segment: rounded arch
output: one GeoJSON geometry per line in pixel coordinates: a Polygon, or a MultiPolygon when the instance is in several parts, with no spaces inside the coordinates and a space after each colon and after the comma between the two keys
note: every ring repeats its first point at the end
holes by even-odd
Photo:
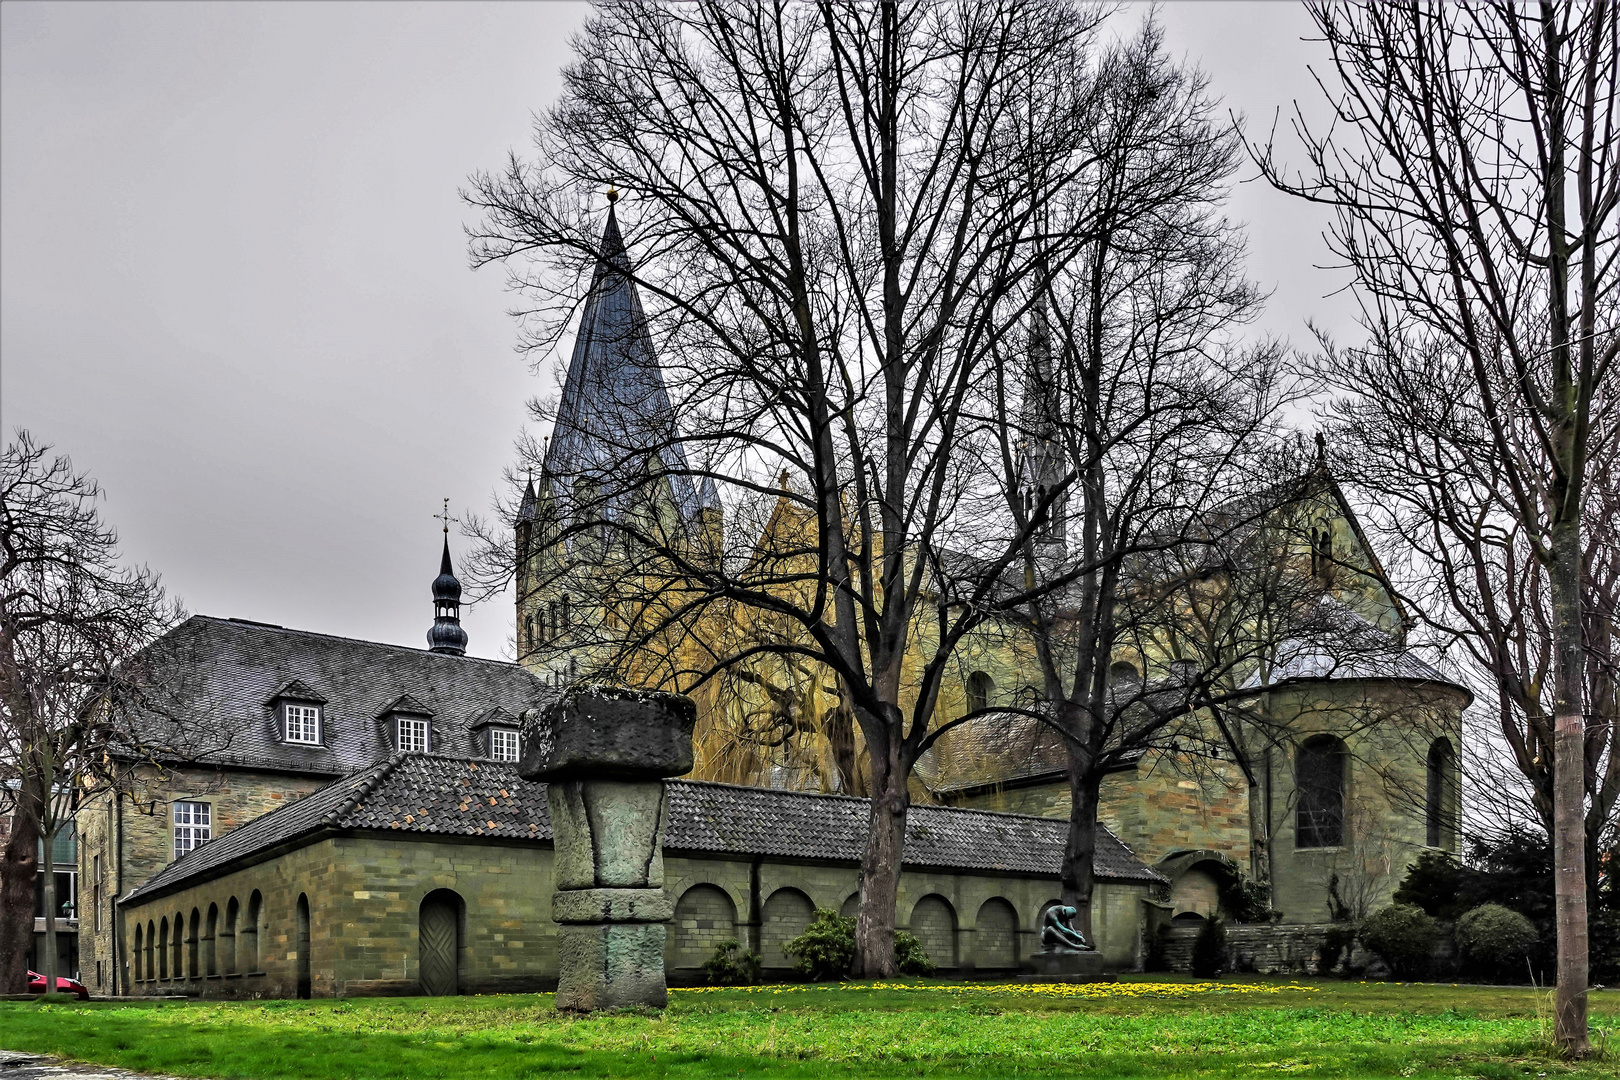
{"type": "Polygon", "coordinates": [[[239,959],[243,970],[250,973],[260,971],[260,934],[263,917],[263,901],[261,892],[255,889],[250,895],[247,907],[247,915],[238,936],[238,949],[239,959]]]}
{"type": "Polygon", "coordinates": [[[300,999],[309,999],[312,995],[311,943],[312,929],[312,916],[307,894],[300,893],[296,902],[296,945],[295,949],[296,979],[296,996],[300,999]]]}
{"type": "Polygon", "coordinates": [[[143,963],[144,929],[143,925],[137,924],[135,928],[133,956],[133,981],[143,981],[144,975],[143,963]]]}
{"type": "Polygon", "coordinates": [[[1015,907],[1003,897],[991,897],[980,906],[975,919],[975,961],[977,967],[991,969],[1012,969],[1020,966],[1018,935],[1018,920],[1015,907]]]}
{"type": "Polygon", "coordinates": [[[909,920],[909,930],[919,941],[936,966],[943,968],[958,967],[957,948],[957,916],[954,908],[946,898],[936,893],[924,896],[912,907],[909,920]]]}
{"type": "Polygon", "coordinates": [[[219,975],[217,943],[220,915],[218,903],[210,903],[208,911],[203,946],[204,971],[205,977],[214,977],[219,975]]]}
{"type": "Polygon", "coordinates": [[[460,993],[462,981],[463,924],[465,905],[459,893],[449,889],[435,889],[424,897],[419,908],[419,982],[422,993],[431,996],[452,996],[460,993]]]}
{"type": "Polygon", "coordinates": [[[193,979],[200,977],[199,954],[199,946],[201,926],[201,916],[199,908],[193,907],[188,922],[188,932],[186,940],[187,963],[186,968],[187,977],[193,979]]]}
{"type": "Polygon", "coordinates": [[[681,894],[675,908],[669,964],[674,967],[700,968],[714,953],[717,946],[726,941],[738,939],[736,924],[737,907],[728,892],[713,883],[702,882],[693,885],[681,894]]]}
{"type": "Polygon", "coordinates": [[[156,968],[155,964],[156,952],[156,929],[155,922],[149,919],[146,925],[146,942],[144,962],[147,981],[152,981],[156,979],[156,968]]]}
{"type": "Polygon", "coordinates": [[[785,944],[803,932],[813,918],[814,906],[808,895],[796,888],[784,887],[772,892],[761,908],[761,960],[765,968],[785,968],[794,966],[795,959],[784,951],[785,944]]]}
{"type": "Polygon", "coordinates": [[[1296,816],[1295,847],[1304,849],[1340,847],[1344,845],[1348,750],[1343,741],[1334,735],[1322,734],[1304,740],[1296,754],[1296,816]]]}
{"type": "Polygon", "coordinates": [[[1425,813],[1426,843],[1429,847],[1450,849],[1455,848],[1457,792],[1457,757],[1450,740],[1443,736],[1432,741],[1427,756],[1425,813]]]}
{"type": "Polygon", "coordinates": [[[173,919],[170,960],[170,974],[173,979],[180,980],[185,977],[183,935],[185,921],[183,912],[176,912],[173,919]]]}
{"type": "Polygon", "coordinates": [[[241,910],[239,900],[233,896],[228,899],[221,945],[222,961],[222,969],[225,974],[239,974],[237,948],[237,939],[241,910]]]}
{"type": "Polygon", "coordinates": [[[1241,874],[1238,864],[1225,853],[1211,849],[1173,851],[1159,859],[1154,868],[1171,882],[1168,901],[1172,906],[1172,917],[1190,913],[1206,918],[1216,915],[1220,909],[1222,892],[1241,874]]]}
{"type": "Polygon", "coordinates": [[[158,946],[156,952],[156,965],[159,980],[167,980],[169,973],[168,957],[170,946],[170,923],[167,916],[163,916],[160,921],[158,935],[158,946]]]}
{"type": "Polygon", "coordinates": [[[986,709],[993,700],[995,691],[995,679],[983,670],[975,670],[968,675],[965,684],[966,713],[972,713],[986,709]]]}
{"type": "Polygon", "coordinates": [[[845,898],[839,908],[839,912],[842,917],[853,918],[858,917],[860,904],[860,893],[858,889],[845,898]]]}
{"type": "Polygon", "coordinates": [[[1140,686],[1142,679],[1141,670],[1131,661],[1120,660],[1111,664],[1109,670],[1109,683],[1116,686],[1128,684],[1140,686]]]}

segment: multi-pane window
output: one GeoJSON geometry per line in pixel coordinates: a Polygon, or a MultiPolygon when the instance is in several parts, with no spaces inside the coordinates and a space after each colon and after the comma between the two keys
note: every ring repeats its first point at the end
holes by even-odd
{"type": "Polygon", "coordinates": [[[496,727],[490,729],[490,757],[498,761],[517,761],[519,757],[519,734],[516,730],[496,727]]]}
{"type": "Polygon", "coordinates": [[[172,806],[174,841],[174,857],[177,859],[208,842],[211,837],[211,805],[205,802],[176,801],[172,806]]]}
{"type": "Polygon", "coordinates": [[[320,740],[319,723],[319,708],[314,705],[289,704],[284,705],[285,719],[286,741],[293,743],[318,744],[320,740]]]}
{"type": "Polygon", "coordinates": [[[1345,809],[1345,748],[1339,740],[1330,736],[1318,736],[1307,741],[1299,750],[1297,760],[1298,805],[1297,809],[1296,848],[1325,848],[1341,846],[1343,842],[1345,809]]]}
{"type": "Polygon", "coordinates": [[[397,722],[398,750],[402,752],[427,752],[429,748],[429,720],[399,716],[397,722]]]}

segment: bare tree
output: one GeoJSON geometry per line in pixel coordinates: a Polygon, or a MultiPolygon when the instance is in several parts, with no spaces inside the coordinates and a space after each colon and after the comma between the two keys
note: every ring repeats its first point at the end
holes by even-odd
{"type": "Polygon", "coordinates": [[[1220,211],[1227,181],[1240,160],[1235,133],[1217,117],[1203,74],[1174,63],[1163,50],[1162,31],[1149,19],[1134,38],[1111,49],[1099,62],[1095,119],[1085,134],[1090,168],[1083,183],[1065,189],[1047,212],[1090,223],[1089,238],[1079,254],[1038,281],[1027,358],[1004,357],[989,413],[999,418],[988,472],[1001,478],[993,496],[1020,545],[1014,571],[1022,594],[1007,615],[1033,642],[1037,718],[1062,736],[1071,790],[1070,824],[1062,871],[1064,902],[1077,908],[1089,933],[1095,832],[1101,779],[1156,743],[1234,670],[1231,651],[1142,677],[1127,685],[1109,677],[1117,652],[1133,648],[1156,663],[1188,660],[1185,618],[1202,609],[1208,578],[1223,568],[1208,561],[1234,527],[1255,534],[1253,520],[1212,522],[1211,512],[1252,486],[1253,462],[1271,437],[1281,399],[1279,347],[1240,348],[1233,332],[1257,313],[1263,298],[1242,274],[1243,235],[1220,211]]]}
{"type": "MultiPolygon", "coordinates": [[[[178,614],[150,570],[119,566],[116,534],[100,517],[98,484],[21,431],[0,457],[0,778],[13,796],[10,834],[0,861],[0,989],[25,993],[27,961],[34,935],[34,891],[40,845],[48,853],[85,801],[126,774],[131,761],[151,753],[151,732],[138,738],[111,719],[117,699],[146,693],[139,668],[126,660],[175,621],[178,614]]],[[[45,954],[42,965],[48,992],[55,989],[59,905],[54,877],[47,865],[44,880],[45,954]]]]}
{"type": "Polygon", "coordinates": [[[598,264],[597,229],[584,201],[611,184],[626,190],[637,258],[614,254],[613,272],[633,278],[649,303],[680,423],[660,432],[598,433],[611,447],[585,476],[542,477],[568,501],[552,546],[608,525],[671,569],[648,577],[662,598],[625,621],[639,642],[716,604],[778,616],[783,625],[728,652],[715,651],[685,677],[689,688],[760,655],[796,656],[827,673],[860,733],[872,800],[857,933],[857,973],[877,977],[893,973],[893,921],[912,767],[923,748],[952,644],[981,615],[972,607],[941,625],[931,594],[964,486],[969,402],[1025,308],[1017,289],[1041,260],[1059,267],[1075,254],[1081,226],[1043,227],[1040,209],[1081,178],[1090,85],[1083,50],[1100,13],[1060,0],[1001,0],[995,3],[852,4],[628,3],[603,6],[576,41],[579,58],[565,73],[565,97],[536,123],[540,167],[513,160],[503,175],[475,177],[467,200],[485,215],[471,238],[474,264],[506,260],[519,287],[534,297],[531,345],[551,344],[583,294],[579,272],[598,264]],[[675,494],[714,483],[730,519],[719,558],[696,558],[687,527],[648,529],[614,503],[628,476],[647,486],[675,494]],[[796,527],[746,535],[737,524],[777,522],[777,505],[792,507],[796,527]]]}
{"type": "Polygon", "coordinates": [[[1599,390],[1611,377],[1620,339],[1614,328],[1620,247],[1620,163],[1616,159],[1616,98],[1620,48],[1613,3],[1558,0],[1450,5],[1426,1],[1400,4],[1314,4],[1311,11],[1332,55],[1331,81],[1322,83],[1335,117],[1327,132],[1293,121],[1311,166],[1302,174],[1287,173],[1265,146],[1255,156],[1277,187],[1336,209],[1329,241],[1353,271],[1369,343],[1340,356],[1330,373],[1349,395],[1348,408],[1374,426],[1410,410],[1396,397],[1417,382],[1446,390],[1447,402],[1424,398],[1462,439],[1430,444],[1432,424],[1405,440],[1403,481],[1387,485],[1426,527],[1429,556],[1458,566],[1457,590],[1427,612],[1464,632],[1515,709],[1530,704],[1534,659],[1491,644],[1507,642],[1490,599],[1504,580],[1491,580],[1491,566],[1516,575],[1533,564],[1548,645],[1550,693],[1537,702],[1532,770],[1551,759],[1550,810],[1558,871],[1557,1043],[1572,1056],[1588,1053],[1585,835],[1586,761],[1583,542],[1594,450],[1612,437],[1612,415],[1599,408],[1599,390]],[[1477,531],[1488,544],[1512,547],[1510,560],[1439,555],[1477,531]],[[1448,482],[1458,468],[1468,480],[1448,482]]]}

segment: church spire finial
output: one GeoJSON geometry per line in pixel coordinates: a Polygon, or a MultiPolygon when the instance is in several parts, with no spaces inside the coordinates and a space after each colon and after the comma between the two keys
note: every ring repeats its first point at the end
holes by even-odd
{"type": "Polygon", "coordinates": [[[454,574],[448,546],[448,526],[454,519],[448,513],[448,498],[445,498],[442,513],[433,517],[441,520],[443,525],[443,543],[440,572],[433,582],[431,587],[436,619],[426,635],[431,652],[464,656],[469,636],[460,624],[459,613],[462,586],[454,574]]]}

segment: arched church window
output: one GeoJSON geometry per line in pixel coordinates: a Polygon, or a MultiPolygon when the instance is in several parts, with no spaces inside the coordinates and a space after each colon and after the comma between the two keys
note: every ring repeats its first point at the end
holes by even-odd
{"type": "Polygon", "coordinates": [[[993,679],[988,673],[981,671],[971,672],[966,681],[966,712],[971,713],[987,709],[994,691],[995,684],[993,679]]]}
{"type": "Polygon", "coordinates": [[[1344,838],[1346,749],[1341,741],[1329,734],[1308,739],[1299,749],[1296,760],[1297,796],[1296,848],[1325,848],[1342,846],[1344,838]]]}
{"type": "Polygon", "coordinates": [[[1332,532],[1324,525],[1311,530],[1311,567],[1313,575],[1322,578],[1330,576],[1333,562],[1332,532]]]}
{"type": "Polygon", "coordinates": [[[1450,741],[1442,736],[1433,742],[1427,755],[1426,796],[1426,844],[1431,847],[1450,847],[1453,832],[1455,755],[1450,741]]]}
{"type": "Polygon", "coordinates": [[[524,625],[525,639],[525,651],[534,648],[535,639],[534,632],[535,622],[532,612],[525,615],[524,625]]]}
{"type": "Polygon", "coordinates": [[[561,599],[560,614],[561,631],[565,633],[571,629],[571,597],[565,594],[561,599]]]}

